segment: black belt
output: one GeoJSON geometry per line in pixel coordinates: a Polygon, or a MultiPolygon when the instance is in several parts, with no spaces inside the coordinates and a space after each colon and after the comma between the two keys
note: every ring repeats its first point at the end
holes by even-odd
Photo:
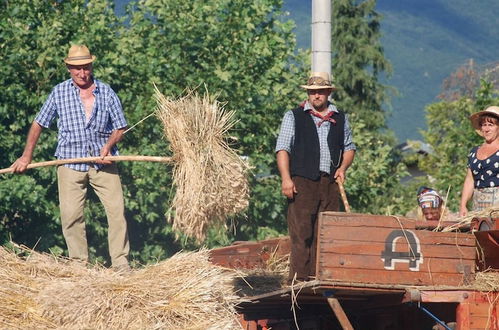
{"type": "Polygon", "coordinates": [[[319,172],[319,173],[321,177],[326,177],[330,176],[330,174],[326,172],[322,171],[319,172]]]}

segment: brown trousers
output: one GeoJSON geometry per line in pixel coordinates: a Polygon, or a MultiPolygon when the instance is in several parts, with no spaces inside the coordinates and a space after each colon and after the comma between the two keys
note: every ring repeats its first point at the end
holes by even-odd
{"type": "Polygon", "coordinates": [[[339,211],[339,192],[337,183],[333,180],[331,181],[329,175],[322,175],[318,180],[314,181],[301,177],[295,176],[293,179],[297,192],[292,200],[288,200],[288,211],[287,215],[288,227],[291,245],[289,281],[296,275],[296,280],[307,280],[309,276],[315,276],[316,268],[316,260],[318,217],[319,212],[326,211],[339,211]]]}
{"type": "Polygon", "coordinates": [[[87,189],[89,185],[93,188],[103,205],[106,213],[108,224],[108,242],[112,266],[117,266],[128,264],[129,244],[126,221],[124,215],[124,203],[122,187],[116,163],[105,167],[98,171],[91,167],[88,172],[77,171],[63,166],[57,167],[59,196],[62,230],[68,249],[69,257],[86,261],[88,260],[88,251],[84,215],[84,206],[86,199],[87,189]]]}

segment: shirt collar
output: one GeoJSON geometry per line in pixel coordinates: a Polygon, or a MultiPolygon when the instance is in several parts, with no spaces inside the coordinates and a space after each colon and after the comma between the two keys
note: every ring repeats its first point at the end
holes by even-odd
{"type": "MultiPolygon", "coordinates": [[[[93,94],[98,94],[100,90],[100,81],[96,80],[98,79],[93,78],[95,86],[95,88],[93,92],[93,94]]],[[[74,89],[79,91],[79,88],[75,85],[73,80],[70,77],[69,82],[74,89]]]]}
{"type": "MultiPolygon", "coordinates": [[[[313,109],[313,108],[309,102],[310,101],[306,100],[303,105],[304,111],[314,110],[313,109]]],[[[339,113],[339,112],[335,105],[328,101],[328,112],[334,111],[335,112],[339,113]]]]}

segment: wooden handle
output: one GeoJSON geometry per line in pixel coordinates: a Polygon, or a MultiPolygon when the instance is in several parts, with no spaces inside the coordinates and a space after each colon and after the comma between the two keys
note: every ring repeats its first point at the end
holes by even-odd
{"type": "MultiPolygon", "coordinates": [[[[34,163],[28,164],[27,169],[49,166],[58,165],[77,163],[90,163],[95,162],[100,160],[119,161],[136,161],[157,162],[161,162],[165,163],[173,161],[171,157],[146,156],[107,156],[103,158],[99,157],[87,157],[79,158],[63,159],[34,163]]],[[[0,170],[0,174],[9,173],[13,172],[13,168],[6,168],[0,170]]]]}
{"type": "Polygon", "coordinates": [[[343,185],[341,182],[337,181],[337,183],[339,187],[340,194],[344,205],[345,210],[347,213],[351,213],[350,206],[348,202],[345,190],[343,185]]]}

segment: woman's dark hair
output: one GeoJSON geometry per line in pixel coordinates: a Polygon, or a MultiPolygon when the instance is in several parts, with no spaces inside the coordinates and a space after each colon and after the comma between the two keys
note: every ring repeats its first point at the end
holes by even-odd
{"type": "Polygon", "coordinates": [[[485,122],[489,122],[495,125],[499,125],[499,119],[498,117],[491,114],[481,114],[479,118],[479,125],[482,126],[485,122]]]}

